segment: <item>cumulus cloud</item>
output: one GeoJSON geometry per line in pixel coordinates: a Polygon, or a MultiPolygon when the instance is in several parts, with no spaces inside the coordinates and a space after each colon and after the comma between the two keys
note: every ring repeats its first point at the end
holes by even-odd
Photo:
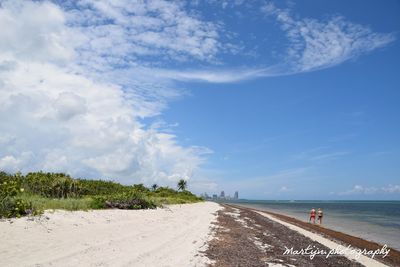
{"type": "MultiPolygon", "coordinates": [[[[72,46],[71,37],[73,37],[73,33],[69,28],[65,27],[65,17],[63,11],[55,5],[48,2],[39,3],[28,1],[2,1],[0,7],[0,24],[3,28],[0,32],[0,51],[2,62],[6,59],[19,59],[48,62],[55,62],[59,63],[70,59],[74,54],[74,47],[72,46]]],[[[75,42],[78,38],[73,38],[75,42]]]]}
{"type": "Polygon", "coordinates": [[[138,182],[174,185],[178,179],[193,177],[211,150],[196,146],[185,147],[178,144],[176,136],[161,129],[144,124],[141,119],[157,116],[166,108],[169,101],[180,96],[182,91],[165,78],[151,79],[151,67],[141,75],[136,75],[133,66],[151,64],[162,64],[162,57],[158,62],[154,57],[147,60],[146,56],[161,55],[207,61],[212,59],[218,48],[216,27],[186,13],[180,4],[166,1],[133,2],[129,1],[83,1],[65,1],[61,6],[45,1],[3,1],[0,6],[0,93],[0,168],[7,171],[63,171],[81,177],[111,178],[127,183],[138,182]]]}
{"type": "Polygon", "coordinates": [[[272,3],[268,3],[262,7],[262,11],[266,14],[275,18],[279,23],[286,36],[289,41],[286,58],[287,72],[291,73],[311,71],[330,67],[341,63],[387,45],[395,40],[395,36],[391,34],[378,33],[374,32],[368,27],[353,23],[340,16],[332,16],[328,19],[320,20],[309,18],[298,19],[293,17],[288,9],[279,9],[272,3]]]}

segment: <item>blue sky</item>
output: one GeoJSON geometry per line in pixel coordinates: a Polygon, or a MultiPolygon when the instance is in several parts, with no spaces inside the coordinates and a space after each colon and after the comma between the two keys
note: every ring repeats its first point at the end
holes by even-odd
{"type": "Polygon", "coordinates": [[[196,192],[218,193],[223,190],[232,195],[238,189],[241,197],[256,199],[400,199],[400,131],[399,50],[400,6],[399,1],[304,1],[300,2],[248,1],[102,1],[0,1],[0,26],[9,30],[0,32],[0,117],[3,122],[0,128],[0,168],[10,172],[39,170],[62,171],[81,177],[114,179],[124,183],[155,183],[173,186],[179,178],[189,179],[189,187],[196,192]]]}

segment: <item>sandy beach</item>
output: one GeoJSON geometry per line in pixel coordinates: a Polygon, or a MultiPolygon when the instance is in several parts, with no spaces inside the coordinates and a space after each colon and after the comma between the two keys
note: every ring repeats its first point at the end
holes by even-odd
{"type": "Polygon", "coordinates": [[[0,222],[0,266],[4,267],[31,266],[171,266],[203,266],[210,261],[198,252],[205,249],[205,242],[210,239],[210,224],[216,217],[215,212],[221,207],[216,203],[206,202],[196,204],[174,205],[164,209],[148,210],[106,210],[66,212],[66,211],[47,212],[39,218],[32,219],[26,218],[14,219],[0,222]]]}
{"type": "Polygon", "coordinates": [[[104,210],[67,212],[63,211],[47,212],[40,217],[5,220],[0,222],[0,266],[157,266],[214,266],[218,267],[245,266],[268,266],[272,267],[295,266],[330,266],[334,267],[347,266],[398,266],[398,251],[393,250],[385,260],[377,256],[374,260],[364,255],[358,258],[351,255],[336,255],[328,258],[319,254],[313,258],[308,255],[285,255],[285,250],[291,247],[298,249],[305,248],[310,245],[315,250],[329,250],[340,245],[345,246],[349,244],[355,247],[376,248],[376,244],[321,227],[311,225],[283,215],[263,212],[248,208],[210,202],[193,204],[172,205],[162,209],[148,210],[104,210]]]}

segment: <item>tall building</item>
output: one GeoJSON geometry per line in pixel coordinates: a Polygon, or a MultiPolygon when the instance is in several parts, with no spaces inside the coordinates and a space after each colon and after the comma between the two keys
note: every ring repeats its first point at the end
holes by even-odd
{"type": "Polygon", "coordinates": [[[238,191],[236,191],[234,195],[234,199],[239,199],[238,191]]]}
{"type": "Polygon", "coordinates": [[[220,198],[225,198],[225,192],[223,191],[221,191],[220,198]]]}

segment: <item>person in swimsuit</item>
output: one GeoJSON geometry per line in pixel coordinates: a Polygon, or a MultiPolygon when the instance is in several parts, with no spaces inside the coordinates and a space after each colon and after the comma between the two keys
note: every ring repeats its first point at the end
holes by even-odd
{"type": "Polygon", "coordinates": [[[320,207],[319,209],[318,207],[317,216],[319,224],[322,224],[323,213],[320,207]]]}
{"type": "Polygon", "coordinates": [[[316,212],[314,208],[312,208],[310,212],[310,215],[309,222],[311,222],[315,224],[315,220],[316,212]]]}

